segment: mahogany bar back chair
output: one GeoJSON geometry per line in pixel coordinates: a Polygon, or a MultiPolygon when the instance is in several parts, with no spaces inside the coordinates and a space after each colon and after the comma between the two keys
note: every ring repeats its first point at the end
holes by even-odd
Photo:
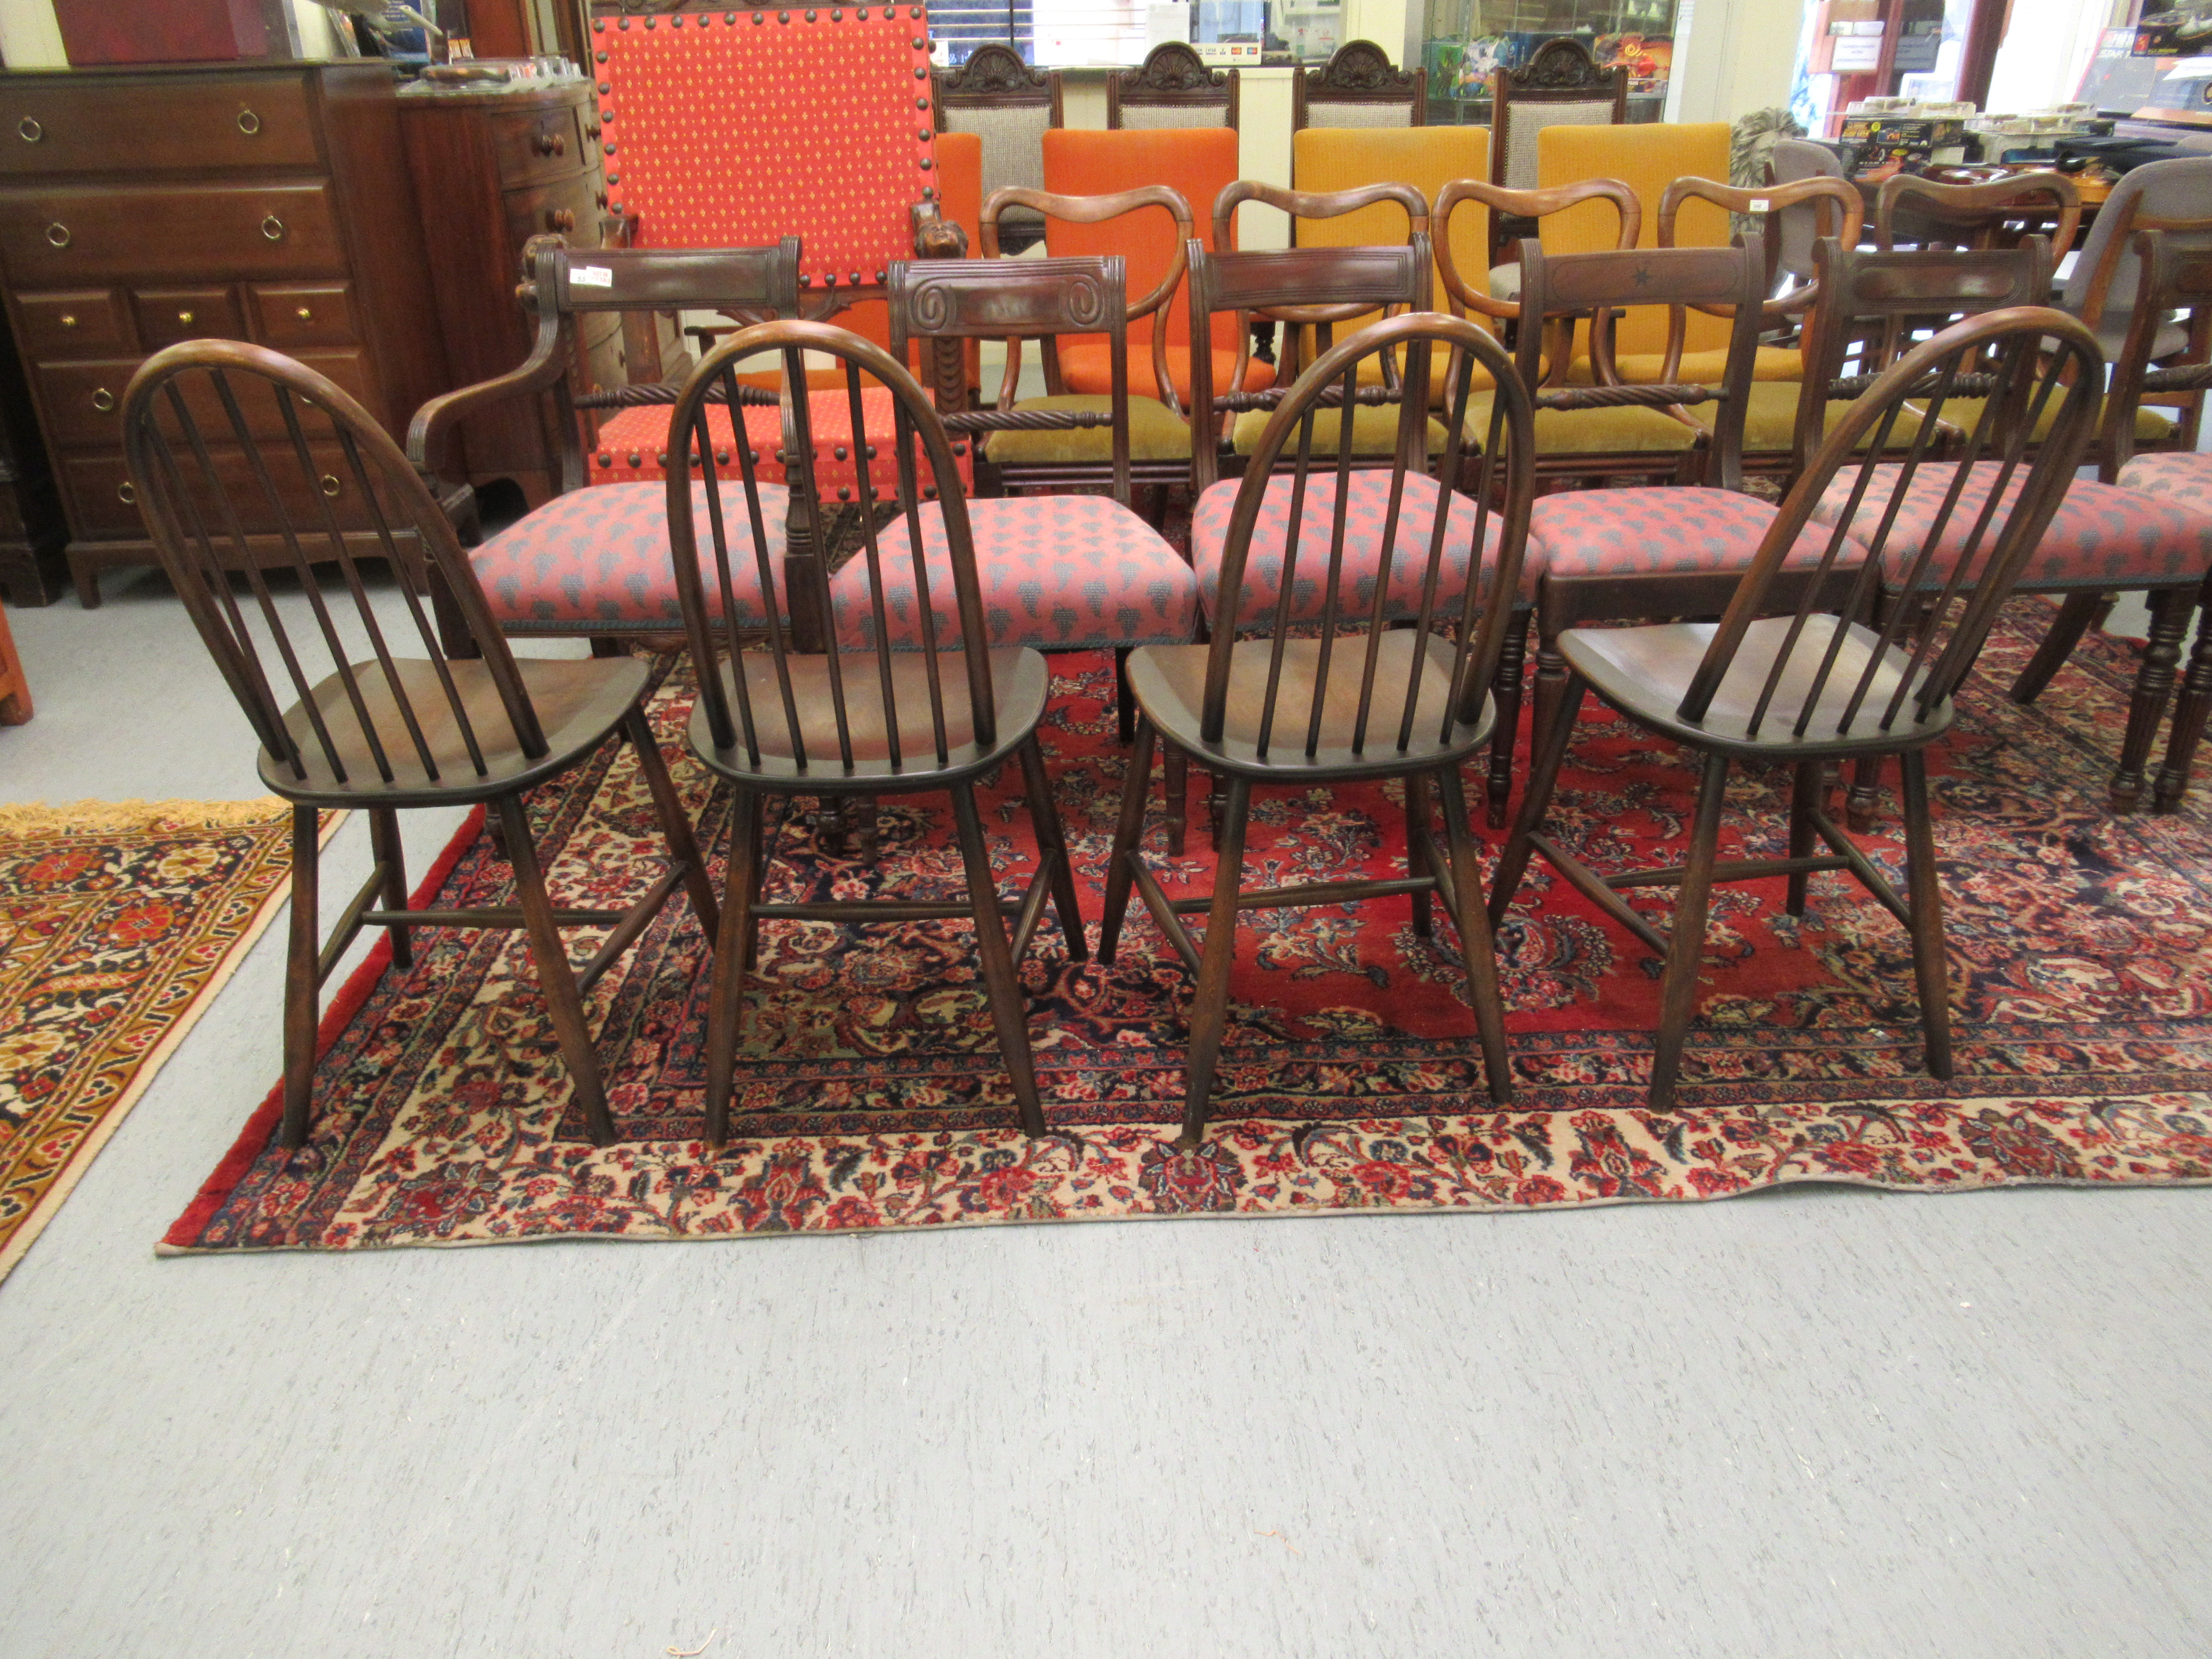
{"type": "Polygon", "coordinates": [[[1239,126],[1240,74],[1237,69],[1211,70],[1188,43],[1170,40],[1151,48],[1142,64],[1107,77],[1107,130],[1224,127],[1235,131],[1239,126]]]}
{"type": "Polygon", "coordinates": [[[441,508],[398,448],[352,397],[304,365],[249,343],[198,340],[169,347],[142,365],[126,391],[122,414],[131,483],[167,574],[258,738],[261,781],[293,806],[293,890],[285,1012],[283,1144],[296,1148],[309,1134],[320,987],[364,926],[387,929],[392,966],[411,968],[413,929],[444,926],[525,931],[577,1107],[595,1144],[616,1139],[583,999],[680,887],[688,891],[711,939],[717,922],[712,884],[642,708],[652,672],[642,659],[520,659],[512,654],[441,508]],[[669,870],[628,910],[568,908],[553,902],[522,799],[525,790],[566,774],[618,738],[635,750],[671,860],[669,870]],[[397,814],[407,808],[482,805],[501,827],[518,894],[513,907],[410,910],[397,814]],[[362,809],[369,817],[375,868],[319,946],[319,811],[362,809]],[[388,640],[341,524],[348,508],[372,523],[382,556],[409,578],[398,586],[414,639],[388,640]],[[280,599],[251,561],[241,597],[225,565],[253,532],[276,533],[289,551],[301,595],[280,599]],[[471,648],[465,656],[447,651],[415,589],[427,580],[441,586],[471,648]],[[611,930],[582,971],[573,970],[560,930],[577,927],[611,930]]]}
{"type": "MultiPolygon", "coordinates": [[[[906,921],[969,916],[975,922],[989,1006],[1024,1131],[1044,1133],[1017,969],[1051,895],[1072,961],[1088,954],[1073,875],[1035,732],[1049,691],[1046,662],[1034,649],[991,644],[963,495],[949,441],[920,386],[891,354],[842,330],[805,321],[757,324],[724,340],[696,368],[676,404],[667,488],[675,569],[699,691],[688,732],[693,752],[737,793],[709,1014],[706,1097],[708,1140],[725,1145],[754,930],[765,919],[906,921]],[[805,647],[768,604],[763,645],[730,649],[717,620],[778,584],[780,545],[767,526],[757,465],[745,447],[719,462],[707,416],[711,399],[733,397],[741,372],[769,358],[797,383],[811,352],[843,372],[847,403],[857,411],[866,375],[892,392],[896,434],[887,448],[867,445],[853,457],[862,544],[854,562],[866,579],[836,594],[820,564],[791,572],[790,609],[830,617],[842,601],[865,612],[872,643],[865,649],[805,647]],[[921,793],[949,793],[967,883],[964,902],[916,899],[761,902],[763,802],[770,797],[867,798],[921,793]],[[1000,902],[974,794],[977,779],[1011,759],[1020,765],[1041,861],[1024,901],[1000,902]],[[930,489],[937,491],[939,536],[925,532],[921,508],[930,489]],[[878,520],[895,514],[901,534],[896,545],[878,520]],[[1017,918],[1011,947],[1003,919],[1010,908],[1017,918]]],[[[799,471],[808,469],[810,399],[794,400],[799,471]]],[[[996,292],[1012,326],[1022,295],[996,292]]],[[[1028,296],[1056,306],[1058,295],[1039,289],[1028,296]]]]}
{"type": "MultiPolygon", "coordinates": [[[[2167,448],[2137,455],[2130,412],[2154,395],[2202,399],[2212,382],[2212,250],[2200,240],[2151,229],[2136,233],[2130,252],[2136,288],[2124,299],[2131,324],[2112,371],[2100,446],[2101,481],[2160,499],[2212,521],[2212,454],[2167,448]],[[2177,334],[2183,343],[2178,349],[2164,349],[2177,334]]],[[[2195,751],[2212,709],[2212,568],[2193,597],[2198,623],[2186,675],[2175,708],[2166,757],[2152,784],[2153,810],[2161,813],[2179,811],[2188,786],[2195,751]]],[[[2103,594],[2084,592],[2067,595],[2058,619],[2010,691],[2014,702],[2030,702],[2039,694],[2097,614],[2103,594]]],[[[2181,635],[2169,627],[2156,627],[2141,668],[2137,696],[2144,705],[2167,695],[2160,684],[2174,673],[2181,635]]],[[[2154,624],[2167,618],[2163,607],[2154,611],[2154,624]]]]}
{"type": "Polygon", "coordinates": [[[1011,187],[995,192],[983,205],[980,235],[984,259],[1001,258],[1001,222],[1014,208],[1026,209],[1044,223],[1102,225],[1152,209],[1168,214],[1176,232],[1171,257],[1150,290],[1124,305],[1122,345],[1109,354],[1108,392],[1068,392],[1060,368],[1057,335],[1037,342],[1048,392],[1042,397],[1020,400],[1015,396],[1022,355],[1010,345],[996,408],[1027,415],[1088,415],[1095,424],[1049,423],[994,429],[980,441],[977,476],[979,489],[1061,489],[1113,486],[1115,476],[1113,379],[1117,370],[1127,386],[1127,459],[1130,486],[1145,486],[1155,498],[1153,522],[1164,514],[1164,489],[1189,483],[1191,435],[1166,362],[1166,332],[1156,320],[1151,326],[1148,368],[1142,376],[1127,358],[1127,327],[1146,318],[1158,319],[1182,285],[1187,265],[1186,246],[1195,232],[1191,207],[1179,192],[1162,185],[1098,196],[1074,197],[1011,187]]]}
{"type": "MultiPolygon", "coordinates": [[[[1218,566],[1217,625],[1209,644],[1144,648],[1130,659],[1140,720],[1109,869],[1100,957],[1113,961],[1133,887],[1195,980],[1182,1147],[1201,1141],[1226,1022],[1239,912],[1411,895],[1415,929],[1431,933],[1433,900],[1439,896],[1459,934],[1491,1100],[1504,1107],[1513,1091],[1494,957],[1459,769],[1487,743],[1496,711],[1488,691],[1518,574],[1532,491],[1530,401],[1499,344],[1473,323],[1424,311],[1370,325],[1326,350],[1278,405],[1235,495],[1218,566]],[[1256,890],[1244,887],[1244,842],[1253,789],[1375,783],[1402,780],[1407,809],[1407,875],[1256,890]],[[1140,849],[1151,761],[1155,742],[1225,776],[1227,793],[1211,898],[1170,899],[1140,849]],[[1445,380],[1445,474],[1455,474],[1478,362],[1497,390],[1474,495],[1438,488],[1424,470],[1431,377],[1445,380]],[[1386,471],[1355,473],[1348,427],[1363,395],[1359,362],[1379,351],[1395,357],[1400,435],[1386,471]],[[1351,509],[1352,485],[1364,477],[1381,485],[1369,501],[1351,509]],[[1200,911],[1208,918],[1201,947],[1181,920],[1200,911]],[[1437,846],[1433,816],[1440,795],[1447,854],[1437,846]]],[[[1194,284],[1235,291],[1243,262],[1301,258],[1295,253],[1194,257],[1194,284]]],[[[1410,258],[1425,280],[1430,253],[1416,247],[1331,251],[1379,264],[1410,258]]],[[[1307,292],[1314,303],[1349,286],[1316,265],[1307,292]]]]}
{"type": "MultiPolygon", "coordinates": [[[[678,387],[658,382],[572,388],[584,319],[608,312],[646,320],[666,310],[708,308],[763,320],[797,313],[800,245],[794,236],[764,248],[571,251],[556,236],[530,241],[521,298],[538,319],[529,358],[511,374],[432,398],[413,418],[407,452],[446,499],[470,498],[466,487],[447,479],[455,435],[474,412],[511,398],[533,398],[547,409],[547,437],[558,456],[561,493],[474,548],[469,556],[495,624],[512,636],[586,636],[599,650],[618,653],[622,635],[677,635],[684,625],[669,556],[665,484],[667,416],[678,387]],[[636,408],[659,421],[650,477],[588,488],[584,424],[609,408],[636,408]]],[[[739,388],[747,442],[763,452],[785,453],[779,394],[756,386],[739,388]]],[[[788,492],[781,482],[763,485],[762,507],[780,535],[788,514],[788,492]]],[[[727,456],[732,428],[731,409],[712,410],[716,447],[727,456]]],[[[471,637],[459,617],[445,615],[448,652],[465,652],[471,637]]],[[[480,539],[473,509],[455,514],[465,544],[480,539]]]]}
{"type": "MultiPolygon", "coordinates": [[[[2139,668],[2120,752],[2109,787],[2112,810],[2125,812],[2136,805],[2197,587],[2212,565],[2212,523],[2175,503],[2086,478],[2067,490],[2026,564],[2010,578],[2013,589],[2065,598],[2127,591],[2145,592],[2151,609],[2151,643],[2139,668]]],[[[2047,297],[2050,288],[2049,248],[2038,236],[2014,250],[1853,251],[1824,241],[1819,249],[1823,297],[1815,338],[1822,374],[1842,384],[1849,351],[1875,370],[1904,355],[1905,343],[1933,318],[1973,317],[2047,297]]],[[[1924,610],[1927,594],[1903,578],[1904,556],[1930,547],[1939,580],[1959,558],[1966,523],[1943,509],[1955,486],[1975,513],[2018,482],[1993,459],[1929,462],[1916,470],[1907,487],[1881,509],[1895,515],[1884,539],[1898,554],[1873,592],[1882,609],[1924,610]]],[[[1959,386],[1939,418],[1968,435],[1990,416],[1998,422],[1997,440],[2048,442],[2057,416],[2047,400],[2008,409],[1988,404],[1978,379],[1959,386]],[[2045,426],[2014,434],[2010,423],[2032,416],[2045,426]]],[[[1875,526],[1875,514],[1838,484],[1813,507],[1816,524],[1844,523],[1863,537],[1875,526]]],[[[1855,826],[1871,823],[1881,765],[1878,756],[1859,763],[1849,805],[1855,826]]],[[[2030,666],[2046,673],[2064,654],[2055,645],[2030,666]]],[[[2105,368],[2100,353],[2091,392],[2100,395],[2105,368]]],[[[1966,447],[1986,453],[1991,441],[1979,439],[1966,447]]]]}
{"type": "MultiPolygon", "coordinates": [[[[1777,522],[1777,507],[1741,491],[1741,442],[1767,280],[1763,239],[1754,233],[1729,246],[1547,256],[1533,239],[1523,246],[1522,329],[1519,355],[1525,375],[1536,373],[1535,319],[1573,319],[1592,330],[1594,359],[1604,381],[1611,354],[1611,320],[1626,304],[1699,306],[1730,313],[1729,347],[1719,384],[1601,385],[1547,390],[1537,397],[1539,407],[1643,398],[1683,406],[1718,403],[1702,485],[1591,489],[1543,495],[1531,511],[1532,567],[1537,578],[1538,676],[1534,731],[1547,731],[1569,678],[1559,641],[1567,631],[1601,622],[1640,622],[1720,612],[1777,522]]],[[[1820,538],[1807,535],[1769,586],[1772,603],[1797,604],[1796,582],[1813,580],[1822,550],[1820,538]]],[[[1491,811],[1495,823],[1504,806],[1494,771],[1491,811]]],[[[1680,357],[1670,349],[1665,362],[1672,373],[1680,357]]]]}
{"type": "MultiPolygon", "coordinates": [[[[1866,388],[1827,437],[1762,536],[1719,620],[1566,630],[1557,642],[1569,670],[1565,693],[1548,713],[1522,807],[1500,856],[1489,905],[1493,927],[1503,921],[1534,854],[1664,961],[1649,1106],[1674,1109],[1703,963],[1712,884],[1787,877],[1786,911],[1803,915],[1810,873],[1845,869],[1904,925],[1911,938],[1929,1073],[1948,1079],[1953,1070],[1942,912],[1925,753],[1954,721],[1954,698],[2016,577],[2033,560],[2092,432],[2100,361],[2093,337],[2079,322],[2050,308],[2024,307],[1972,318],[1914,347],[1866,388]],[[1617,713],[1695,756],[1699,780],[1685,860],[1671,868],[1602,875],[1546,830],[1555,787],[1588,691],[1617,713]],[[1926,471],[1935,427],[1925,423],[1899,464],[1885,464],[1880,428],[1896,424],[1914,400],[1941,411],[1956,389],[1972,383],[1996,405],[2033,412],[2056,403],[2049,441],[2029,460],[2024,427],[1977,421],[1966,460],[2002,469],[2001,510],[1944,491],[1939,526],[1959,528],[1958,557],[1939,562],[1936,539],[1895,538],[1896,508],[1926,471]],[[1908,892],[1901,895],[1825,809],[1829,767],[1869,755],[1897,756],[1903,769],[1908,892]],[[1719,833],[1729,778],[1738,765],[1788,766],[1794,774],[1786,858],[1722,858],[1719,833]],[[1931,599],[1928,626],[1909,627],[1900,609],[1877,627],[1859,620],[1887,568],[1931,599]],[[1816,518],[1820,501],[1840,491],[1873,526],[1863,543],[1816,518]],[[1678,889],[1668,932],[1626,902],[1624,893],[1650,887],[1678,889]],[[1796,567],[1808,542],[1819,556],[1809,581],[1796,567]],[[1845,584],[1843,604],[1829,603],[1834,577],[1845,584]]],[[[1688,594],[1681,611],[1702,610],[1703,596],[1688,594]]]]}
{"type": "Polygon", "coordinates": [[[1370,40],[1354,40],[1338,47],[1325,64],[1314,69],[1293,67],[1291,131],[1294,135],[1310,127],[1418,127],[1426,125],[1426,70],[1419,66],[1403,71],[1397,70],[1382,47],[1370,40]]]}

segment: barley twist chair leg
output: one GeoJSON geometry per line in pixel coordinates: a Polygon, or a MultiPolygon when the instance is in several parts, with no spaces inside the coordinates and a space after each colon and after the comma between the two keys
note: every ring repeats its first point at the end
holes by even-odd
{"type": "Polygon", "coordinates": [[[597,1056],[587,1026],[575,976],[561,935],[520,795],[500,796],[497,804],[534,964],[560,1048],[593,1144],[605,1146],[616,1139],[597,1056]]]}
{"type": "Polygon", "coordinates": [[[1251,785],[1241,774],[1229,776],[1216,878],[1197,983],[1192,1000],[1185,1119],[1177,1146],[1193,1151],[1202,1143],[1211,1090],[1225,1027],[1229,983],[1235,953],[1239,891],[1251,785]]]}

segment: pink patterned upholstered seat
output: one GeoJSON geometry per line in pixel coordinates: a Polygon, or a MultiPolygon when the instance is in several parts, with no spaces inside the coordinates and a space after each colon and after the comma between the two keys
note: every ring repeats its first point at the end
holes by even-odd
{"type": "MultiPolygon", "coordinates": [[[[1541,496],[1532,507],[1530,565],[1540,564],[1533,548],[1540,541],[1542,572],[1562,580],[1619,575],[1713,574],[1747,568],[1778,510],[1771,505],[1738,492],[1714,488],[1673,486],[1594,489],[1541,496]]],[[[1790,565],[1816,565],[1825,549],[1829,533],[1808,527],[1790,553],[1790,565]]],[[[1845,561],[1863,556],[1844,550],[1845,561]]]]}
{"type": "MultiPolygon", "coordinates": [[[[1238,628],[1271,625],[1280,592],[1295,479],[1279,473],[1268,480],[1245,563],[1238,628]]],[[[1389,471],[1362,471],[1349,475],[1346,507],[1346,582],[1340,589],[1340,611],[1353,594],[1362,617],[1372,604],[1393,477],[1389,471]]],[[[1421,585],[1442,486],[1424,474],[1408,473],[1390,563],[1389,616],[1395,620],[1419,616],[1421,585]]],[[[1337,487],[1334,473],[1318,471],[1307,481],[1291,621],[1304,623],[1322,619],[1337,487]]],[[[1202,491],[1192,514],[1191,544],[1200,600],[1209,619],[1217,619],[1225,541],[1240,482],[1224,479],[1202,491]]],[[[1439,615],[1452,616],[1462,601],[1476,511],[1474,501],[1455,495],[1449,507],[1443,570],[1436,602],[1439,615]]],[[[1528,541],[1518,599],[1531,599],[1542,555],[1533,533],[1528,541]]],[[[1485,579],[1489,579],[1500,530],[1494,513],[1486,524],[1485,579]]]]}
{"type": "MultiPolygon", "coordinates": [[[[601,426],[597,446],[587,458],[590,483],[598,484],[657,481],[664,477],[671,410],[665,406],[647,405],[622,410],[601,426]]],[[[817,390],[809,395],[809,416],[815,456],[817,488],[830,501],[848,501],[858,477],[853,457],[850,400],[842,390],[817,390]]],[[[786,478],[781,410],[768,404],[744,405],[744,425],[756,453],[757,477],[781,483],[786,478]]],[[[896,425],[892,395],[887,387],[866,385],[861,391],[863,427],[872,435],[888,435],[896,425]]],[[[731,427],[727,409],[717,407],[708,410],[708,428],[720,458],[729,455],[731,427]]],[[[972,467],[966,440],[952,440],[964,484],[972,482],[972,467]]],[[[875,474],[879,494],[896,474],[883,470],[875,474]]]]}
{"type": "Polygon", "coordinates": [[[2168,452],[2140,455],[2129,461],[2118,475],[2118,487],[2158,496],[2200,514],[2212,517],[2212,453],[2168,452]]]}
{"type": "MultiPolygon", "coordinates": [[[[1109,498],[1089,495],[1038,495],[968,500],[981,598],[991,645],[1066,651],[1188,642],[1194,636],[1197,613],[1196,584],[1189,566],[1139,516],[1109,498]]],[[[879,540],[886,617],[896,647],[919,648],[924,642],[904,518],[887,527],[879,540]]],[[[927,502],[920,511],[940,650],[960,645],[941,507],[927,502]]],[[[872,648],[875,634],[864,554],[848,562],[832,582],[839,644],[848,649],[872,648]]]]}
{"type": "MultiPolygon", "coordinates": [[[[571,634],[617,626],[675,630],[683,626],[670,553],[665,485],[657,483],[627,483],[560,495],[471,552],[471,563],[502,631],[571,634]]],[[[765,626],[757,571],[750,561],[750,537],[734,529],[746,521],[743,486],[727,482],[722,489],[723,507],[733,527],[733,548],[748,555],[732,575],[741,626],[765,626]]],[[[787,494],[780,484],[760,487],[764,520],[779,578],[787,494]]],[[[695,522],[707,524],[704,483],[694,483],[695,522]]],[[[710,606],[719,615],[720,605],[710,572],[707,585],[710,606]]]]}
{"type": "MultiPolygon", "coordinates": [[[[2133,489],[2079,480],[2074,482],[2017,583],[2025,590],[2139,588],[2195,584],[2212,565],[2212,518],[2172,501],[2133,489]]],[[[1884,552],[1885,564],[1898,580],[1932,528],[1954,474],[1948,465],[1923,465],[1914,474],[1884,552]]],[[[1979,516],[2002,463],[1978,463],[1944,530],[1926,576],[1942,581],[1979,516]]],[[[1847,506],[1851,480],[1844,476],[1832,483],[1814,510],[1814,521],[1832,523],[1847,506]]],[[[1863,501],[1862,515],[1887,506],[1899,468],[1883,466],[1863,501]]],[[[2017,467],[2006,493],[2008,501],[2025,483],[2028,468],[2017,467]]]]}

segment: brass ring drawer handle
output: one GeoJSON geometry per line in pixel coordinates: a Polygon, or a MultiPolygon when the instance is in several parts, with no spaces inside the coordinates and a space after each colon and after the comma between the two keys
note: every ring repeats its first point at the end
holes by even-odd
{"type": "Polygon", "coordinates": [[[237,128],[245,135],[250,137],[258,135],[262,127],[262,121],[256,112],[250,108],[241,108],[236,118],[237,128]]]}
{"type": "Polygon", "coordinates": [[[319,481],[322,492],[326,497],[335,498],[340,495],[342,487],[340,481],[335,475],[325,474],[319,481]]]}
{"type": "Polygon", "coordinates": [[[64,224],[58,222],[47,225],[45,234],[49,244],[58,249],[69,247],[71,241],[71,234],[64,224]]]}
{"type": "Polygon", "coordinates": [[[18,130],[19,135],[24,142],[34,143],[42,140],[44,134],[42,125],[33,118],[25,117],[19,122],[18,130]]]}
{"type": "Polygon", "coordinates": [[[282,220],[276,215],[270,214],[261,222],[260,228],[264,239],[271,242],[282,241],[286,233],[285,227],[282,220]]]}
{"type": "Polygon", "coordinates": [[[119,500],[126,505],[135,504],[136,499],[135,489],[131,483],[126,482],[118,485],[117,494],[119,500]]]}
{"type": "Polygon", "coordinates": [[[103,387],[95,390],[91,396],[91,404],[97,412],[106,413],[112,411],[115,406],[115,400],[111,392],[103,387]]]}

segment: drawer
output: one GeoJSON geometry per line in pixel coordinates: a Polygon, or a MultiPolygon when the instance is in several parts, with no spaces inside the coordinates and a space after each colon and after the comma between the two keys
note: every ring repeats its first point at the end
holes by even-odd
{"type": "Polygon", "coordinates": [[[306,345],[350,343],[357,337],[349,290],[343,283],[253,285],[248,291],[257,339],[289,353],[306,345]]]}
{"type": "Polygon", "coordinates": [[[585,165],[587,158],[574,106],[493,114],[488,123],[501,185],[509,188],[550,180],[576,172],[585,165]]]}
{"type": "Polygon", "coordinates": [[[550,234],[561,234],[572,248],[590,249],[599,246],[601,210],[594,199],[593,175],[580,174],[575,178],[549,185],[506,191],[504,203],[510,241],[519,257],[522,245],[532,237],[550,234]]]}
{"type": "MultiPolygon", "coordinates": [[[[39,363],[33,367],[50,444],[58,447],[96,446],[121,451],[120,406],[126,388],[138,365],[136,359],[93,362],[39,363]]],[[[368,402],[367,364],[360,353],[348,350],[299,353],[299,361],[325,375],[357,399],[368,402]]],[[[196,374],[186,379],[186,404],[204,435],[212,441],[233,434],[229,418],[207,378],[196,374]]],[[[259,438],[284,438],[287,430],[272,394],[242,380],[236,383],[238,398],[248,430],[259,438]]]]}
{"type": "Polygon", "coordinates": [[[239,339],[246,338],[242,315],[235,292],[228,286],[136,289],[131,296],[142,349],[149,353],[179,340],[208,337],[239,339]]]}
{"type": "MultiPolygon", "coordinates": [[[[86,536],[143,539],[146,533],[124,459],[118,454],[66,458],[60,467],[74,528],[86,536]]],[[[267,533],[282,528],[246,453],[234,446],[210,446],[210,457],[242,530],[267,533]]],[[[321,491],[301,475],[289,454],[271,458],[270,471],[284,512],[312,560],[325,557],[321,491]]],[[[375,523],[342,451],[334,444],[310,444],[310,453],[324,489],[335,485],[338,493],[327,498],[342,529],[373,530],[375,523]]],[[[192,489],[207,526],[223,524],[221,505],[203,484],[192,489]]],[[[197,482],[198,463],[193,459],[179,471],[197,482]]],[[[217,547],[225,552],[222,536],[216,534],[217,547]]]]}
{"type": "Polygon", "coordinates": [[[103,289],[18,295],[18,344],[25,358],[45,359],[98,354],[112,356],[137,349],[123,304],[114,291],[103,289]]]}
{"type": "Polygon", "coordinates": [[[159,276],[183,283],[289,275],[321,275],[344,269],[345,261],[328,182],[295,184],[207,184],[161,188],[88,186],[69,190],[0,189],[0,258],[16,287],[41,289],[159,276]]]}
{"type": "Polygon", "coordinates": [[[12,80],[0,94],[0,178],[64,172],[141,172],[148,170],[315,167],[321,162],[307,88],[302,79],[194,77],[169,82],[161,76],[139,76],[126,84],[57,76],[49,85],[12,80]]]}

